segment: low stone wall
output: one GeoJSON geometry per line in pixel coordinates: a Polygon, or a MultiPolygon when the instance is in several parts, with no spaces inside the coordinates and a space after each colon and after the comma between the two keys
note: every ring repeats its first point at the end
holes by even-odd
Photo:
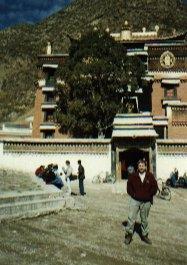
{"type": "Polygon", "coordinates": [[[1,124],[0,125],[0,138],[11,137],[31,137],[32,133],[32,125],[31,123],[23,124],[5,123],[1,124]]]}
{"type": "Polygon", "coordinates": [[[0,168],[7,168],[25,171],[34,173],[36,168],[41,165],[47,165],[51,163],[58,164],[60,167],[65,166],[65,161],[69,160],[73,168],[74,174],[76,174],[78,167],[77,160],[81,160],[84,167],[85,167],[86,179],[92,180],[93,176],[103,171],[111,172],[111,147],[110,140],[100,139],[64,139],[60,140],[48,139],[5,139],[0,141],[0,168]]]}
{"type": "Polygon", "coordinates": [[[34,191],[32,192],[14,193],[8,194],[10,193],[5,193],[0,196],[0,221],[15,218],[23,218],[34,217],[45,214],[65,209],[75,209],[76,207],[74,198],[70,196],[65,196],[62,191],[53,191],[49,192],[45,191],[34,191]]]}

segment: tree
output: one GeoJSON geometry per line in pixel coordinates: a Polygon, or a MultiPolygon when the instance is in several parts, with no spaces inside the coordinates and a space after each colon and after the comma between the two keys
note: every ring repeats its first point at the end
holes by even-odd
{"type": "Polygon", "coordinates": [[[119,112],[123,112],[127,111],[127,105],[125,104],[141,82],[141,78],[144,73],[144,68],[139,59],[135,57],[126,57],[126,48],[121,44],[116,42],[107,32],[95,31],[93,30],[84,35],[78,40],[71,40],[71,44],[69,52],[69,58],[63,66],[57,70],[57,77],[64,81],[57,84],[57,89],[58,99],[56,115],[62,131],[68,132],[74,137],[98,137],[98,135],[103,134],[110,137],[114,116],[119,112]]]}

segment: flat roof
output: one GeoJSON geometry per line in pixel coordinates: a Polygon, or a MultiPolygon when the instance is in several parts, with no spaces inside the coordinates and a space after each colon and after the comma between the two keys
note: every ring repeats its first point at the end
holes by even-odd
{"type": "Polygon", "coordinates": [[[51,58],[55,57],[54,58],[58,57],[62,57],[69,56],[69,54],[67,53],[61,53],[57,54],[39,54],[38,57],[53,57],[51,58]]]}
{"type": "Polygon", "coordinates": [[[63,144],[82,144],[80,143],[87,144],[93,144],[91,143],[98,144],[108,144],[112,141],[111,140],[110,138],[105,139],[95,138],[90,139],[82,138],[74,138],[56,139],[47,139],[29,138],[25,139],[21,138],[20,139],[10,138],[3,138],[5,139],[0,139],[0,142],[11,143],[31,143],[36,144],[34,143],[43,144],[63,144]]]}

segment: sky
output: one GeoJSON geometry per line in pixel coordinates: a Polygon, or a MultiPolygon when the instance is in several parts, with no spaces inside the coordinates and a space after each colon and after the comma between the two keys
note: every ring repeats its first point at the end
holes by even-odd
{"type": "Polygon", "coordinates": [[[73,0],[0,0],[0,29],[6,28],[6,27],[22,23],[30,23],[32,24],[36,22],[40,21],[44,18],[58,11],[71,2],[73,0]]]}
{"type": "MultiPolygon", "coordinates": [[[[32,24],[36,22],[40,21],[44,18],[58,11],[68,4],[74,0],[0,0],[0,29],[1,29],[14,25],[21,23],[30,23],[32,24]]],[[[187,0],[183,0],[186,4],[187,4],[187,0]]]]}

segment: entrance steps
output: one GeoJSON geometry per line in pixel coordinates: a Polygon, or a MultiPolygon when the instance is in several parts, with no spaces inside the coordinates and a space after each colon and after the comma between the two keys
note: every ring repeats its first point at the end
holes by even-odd
{"type": "Polygon", "coordinates": [[[50,213],[48,212],[58,211],[62,209],[69,208],[74,208],[74,200],[72,197],[65,194],[61,191],[33,191],[31,192],[24,192],[20,194],[18,193],[5,193],[0,195],[0,221],[13,218],[21,218],[32,217],[40,215],[50,213]]]}

